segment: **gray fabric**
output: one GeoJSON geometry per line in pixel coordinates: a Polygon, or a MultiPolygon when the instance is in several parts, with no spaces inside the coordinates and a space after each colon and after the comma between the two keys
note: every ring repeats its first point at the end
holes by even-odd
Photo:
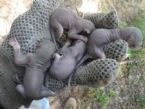
{"type": "Polygon", "coordinates": [[[96,28],[106,28],[110,29],[113,28],[117,28],[118,26],[118,16],[116,11],[112,11],[106,14],[107,13],[92,13],[94,14],[89,13],[85,14],[84,17],[85,19],[89,19],[90,20],[94,23],[96,28]]]}

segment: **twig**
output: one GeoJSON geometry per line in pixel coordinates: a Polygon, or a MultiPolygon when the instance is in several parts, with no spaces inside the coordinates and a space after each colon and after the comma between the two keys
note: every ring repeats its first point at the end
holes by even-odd
{"type": "MultiPolygon", "coordinates": [[[[134,63],[136,63],[140,60],[134,59],[132,60],[130,60],[124,61],[120,63],[122,65],[127,64],[131,63],[129,64],[134,63]]],[[[143,57],[141,61],[145,61],[145,57],[144,59],[143,57]]]]}

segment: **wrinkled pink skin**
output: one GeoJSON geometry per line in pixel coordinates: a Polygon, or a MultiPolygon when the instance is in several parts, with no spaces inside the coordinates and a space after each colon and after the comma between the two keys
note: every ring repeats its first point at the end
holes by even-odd
{"type": "Polygon", "coordinates": [[[61,49],[60,53],[61,51],[60,55],[59,53],[55,53],[54,60],[51,67],[50,68],[50,74],[55,78],[58,80],[65,80],[74,70],[76,66],[76,65],[81,59],[83,57],[86,50],[86,43],[82,42],[84,41],[78,40],[74,42],[72,46],[71,47],[69,42],[67,42],[67,44],[61,49]]]}
{"type": "Polygon", "coordinates": [[[49,54],[47,50],[48,45],[48,41],[46,40],[40,42],[39,47],[37,49],[35,54],[29,53],[25,55],[22,54],[20,46],[16,38],[11,38],[9,42],[9,45],[11,45],[14,51],[14,60],[16,65],[20,66],[24,66],[26,68],[23,80],[23,83],[16,86],[16,90],[24,97],[30,99],[41,99],[41,98],[53,95],[55,94],[50,90],[43,86],[44,76],[44,72],[50,65],[50,60],[49,62],[50,56],[47,54],[49,54]]]}
{"type": "Polygon", "coordinates": [[[97,29],[94,31],[92,33],[89,38],[87,46],[87,50],[88,54],[96,58],[106,58],[106,57],[103,50],[103,46],[104,46],[109,43],[117,40],[120,39],[127,41],[128,44],[131,49],[136,50],[140,49],[142,47],[143,43],[143,36],[141,32],[138,28],[134,27],[128,27],[124,29],[97,29]]]}
{"type": "Polygon", "coordinates": [[[76,15],[72,10],[63,8],[59,8],[55,10],[54,9],[54,13],[53,11],[52,14],[50,18],[50,22],[51,30],[53,38],[53,39],[55,38],[58,42],[61,37],[64,31],[64,29],[68,30],[68,39],[75,39],[79,40],[78,39],[83,41],[86,42],[88,41],[88,38],[85,36],[81,34],[78,33],[84,32],[88,34],[90,34],[95,28],[94,24],[90,21],[82,18],[76,15]]]}

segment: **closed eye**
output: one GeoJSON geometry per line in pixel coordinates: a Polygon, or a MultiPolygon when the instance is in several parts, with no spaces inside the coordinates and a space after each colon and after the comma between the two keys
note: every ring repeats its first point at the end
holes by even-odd
{"type": "Polygon", "coordinates": [[[61,57],[64,53],[62,52],[64,51],[59,50],[58,53],[61,57]]]}
{"type": "Polygon", "coordinates": [[[63,53],[61,52],[58,54],[61,56],[63,56],[63,53]]]}

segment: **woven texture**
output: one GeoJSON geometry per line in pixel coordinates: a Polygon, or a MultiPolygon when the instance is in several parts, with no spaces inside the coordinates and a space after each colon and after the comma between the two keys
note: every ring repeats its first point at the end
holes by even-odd
{"type": "MultiPolygon", "coordinates": [[[[97,59],[99,60],[95,60],[91,62],[86,65],[79,67],[73,75],[70,80],[70,85],[82,85],[95,86],[93,85],[97,86],[97,87],[106,85],[115,80],[119,72],[119,65],[116,60],[110,59],[97,59]]],[[[48,74],[45,80],[45,85],[50,89],[54,91],[61,89],[68,85],[68,81],[67,79],[64,83],[64,81],[59,81],[50,77],[48,74]]]]}
{"type": "Polygon", "coordinates": [[[105,28],[112,29],[118,27],[118,16],[116,11],[111,11],[111,12],[107,14],[103,13],[97,13],[89,14],[89,13],[84,15],[84,18],[87,19],[91,20],[95,25],[96,28],[105,28]]]}
{"type": "Polygon", "coordinates": [[[108,45],[104,47],[104,51],[107,58],[114,59],[118,61],[119,62],[123,60],[123,58],[124,60],[127,55],[128,51],[128,43],[126,41],[122,40],[117,40],[114,42],[112,42],[108,44],[108,45]]]}
{"type": "MultiPolygon", "coordinates": [[[[57,8],[59,2],[61,1],[57,0],[35,0],[30,10],[23,14],[17,17],[12,24],[10,32],[6,39],[4,40],[1,46],[0,51],[2,66],[0,73],[0,93],[1,91],[0,100],[0,104],[6,109],[18,109],[19,106],[25,104],[29,105],[30,101],[26,100],[16,92],[15,88],[16,86],[12,80],[12,76],[16,73],[20,73],[24,72],[24,68],[23,70],[16,67],[12,64],[13,65],[9,64],[13,61],[13,52],[12,48],[8,43],[9,39],[12,37],[16,37],[16,38],[20,44],[23,53],[34,53],[37,45],[40,40],[46,37],[51,39],[49,29],[49,16],[54,9],[57,8]],[[9,61],[6,60],[8,59],[9,61]]],[[[51,47],[50,50],[52,50],[51,47]]]]}
{"type": "Polygon", "coordinates": [[[93,61],[85,66],[79,68],[74,75],[74,77],[72,79],[72,84],[79,84],[86,85],[84,84],[89,85],[102,86],[107,84],[114,80],[117,76],[118,75],[119,65],[115,60],[111,59],[100,59],[93,61]]]}
{"type": "Polygon", "coordinates": [[[45,37],[47,37],[51,39],[49,29],[49,18],[50,14],[57,6],[59,2],[55,0],[35,0],[33,4],[31,9],[27,12],[21,15],[15,19],[11,27],[10,33],[9,34],[6,39],[2,44],[1,48],[4,55],[9,58],[11,59],[13,58],[12,54],[13,55],[12,47],[8,44],[9,39],[12,37],[16,37],[16,38],[20,44],[23,53],[34,53],[36,49],[36,47],[38,43],[38,41],[45,37]]]}
{"type": "MultiPolygon", "coordinates": [[[[67,84],[66,84],[62,81],[57,80],[48,75],[46,75],[45,82],[44,82],[46,87],[49,89],[54,90],[52,91],[56,91],[65,87],[67,84]]],[[[48,72],[49,72],[49,71],[48,70],[48,72]]]]}

